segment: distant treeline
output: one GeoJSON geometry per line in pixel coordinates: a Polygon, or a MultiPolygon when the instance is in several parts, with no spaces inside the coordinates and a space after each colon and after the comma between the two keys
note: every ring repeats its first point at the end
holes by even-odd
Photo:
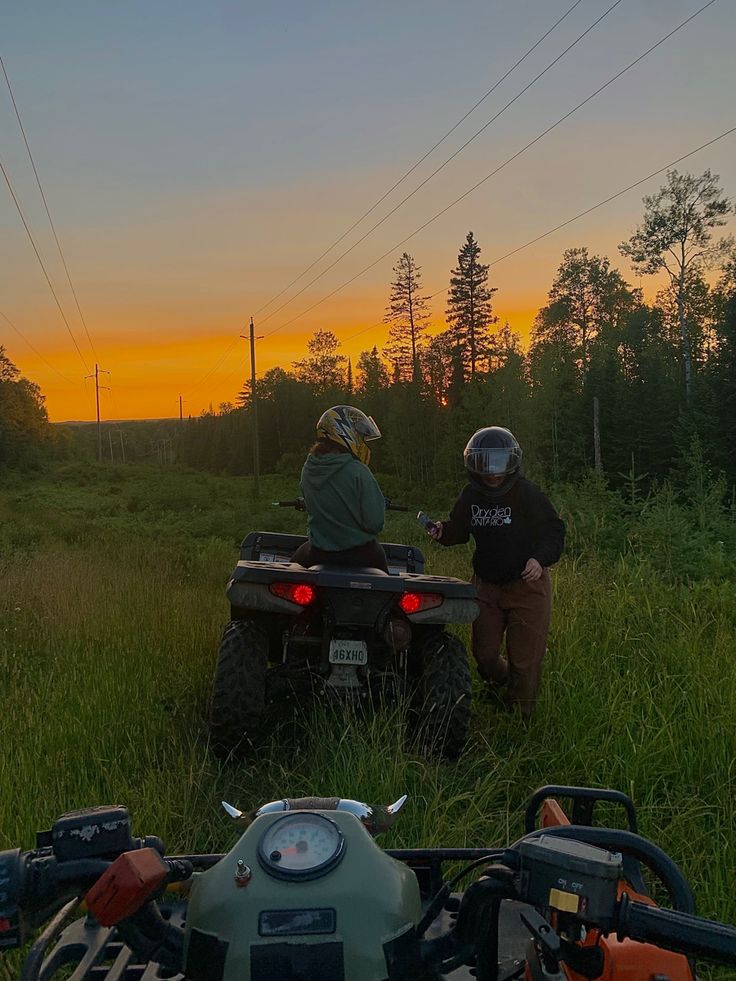
{"type": "Polygon", "coordinates": [[[30,462],[34,463],[43,459],[58,444],[51,434],[43,396],[37,384],[21,376],[18,368],[7,355],[4,347],[0,344],[0,467],[14,467],[30,462]]]}
{"type": "MultiPolygon", "coordinates": [[[[411,483],[455,480],[462,466],[460,452],[472,432],[484,425],[505,425],[515,433],[534,472],[548,480],[573,480],[594,465],[594,398],[598,398],[600,465],[615,486],[634,477],[644,480],[671,476],[673,471],[686,466],[695,442],[699,442],[707,468],[725,473],[730,483],[736,482],[736,294],[723,307],[711,327],[719,345],[709,348],[693,379],[690,405],[686,402],[677,346],[669,337],[662,309],[640,305],[589,343],[585,371],[574,347],[561,337],[536,341],[525,355],[511,333],[497,349],[494,368],[477,374],[474,380],[453,385],[451,377],[442,397],[421,382],[390,381],[376,348],[364,355],[352,389],[346,385],[326,387],[300,379],[294,373],[275,368],[258,382],[258,424],[261,472],[293,472],[296,476],[311,442],[318,413],[333,403],[352,402],[374,416],[385,437],[374,444],[374,467],[411,483]]],[[[224,409],[185,422],[177,448],[177,459],[188,466],[217,473],[248,474],[252,472],[253,413],[249,402],[244,408],[224,409]]]]}
{"type": "MultiPolygon", "coordinates": [[[[492,309],[493,288],[473,233],[469,233],[451,273],[444,332],[427,337],[428,298],[422,294],[421,270],[406,252],[396,264],[386,316],[391,329],[387,346],[363,351],[354,367],[340,352],[340,343],[331,331],[317,331],[309,342],[307,356],[287,369],[272,368],[256,384],[261,470],[297,473],[321,411],[333,403],[352,402],[374,416],[385,437],[375,445],[375,467],[411,483],[434,483],[457,478],[464,444],[474,429],[495,423],[510,428],[522,443],[532,471],[548,480],[569,480],[595,468],[613,483],[661,480],[687,467],[693,452],[708,471],[736,480],[736,258],[733,237],[713,237],[734,209],[709,171],[697,177],[672,171],[658,193],[646,198],[642,226],[619,248],[640,274],[664,273],[666,284],[651,306],[643,302],[641,289],[631,286],[608,259],[576,247],[565,252],[525,352],[507,323],[500,327],[492,309]],[[707,270],[717,270],[715,287],[705,280],[707,270]]],[[[186,423],[177,446],[178,459],[189,466],[234,474],[251,473],[254,425],[252,392],[246,383],[236,405],[226,404],[186,423]]]]}
{"type": "MultiPolygon", "coordinates": [[[[495,290],[473,233],[467,235],[450,276],[445,312],[446,329],[429,336],[430,298],[423,293],[421,270],[412,256],[404,252],[395,265],[385,317],[390,332],[384,348],[368,347],[354,365],[341,353],[339,340],[331,331],[317,330],[308,343],[305,357],[289,368],[272,368],[256,382],[256,402],[247,382],[234,403],[224,403],[193,420],[104,424],[100,455],[117,462],[177,463],[218,473],[251,474],[256,411],[262,472],[298,473],[321,412],[330,405],[350,401],[374,416],[385,437],[375,445],[374,468],[413,485],[456,481],[461,471],[461,449],[474,430],[493,423],[511,428],[523,446],[529,471],[546,481],[567,481],[593,468],[616,484],[644,485],[670,477],[697,460],[698,467],[736,483],[736,247],[733,237],[717,235],[735,209],[709,170],[698,176],[670,171],[662,188],[644,199],[643,223],[618,248],[639,275],[659,274],[665,284],[652,304],[644,304],[641,288],[632,286],[610,260],[580,247],[565,251],[525,351],[508,323],[500,325],[493,309],[495,290]]],[[[14,464],[51,445],[43,398],[37,386],[21,377],[0,346],[0,463],[14,464]]],[[[56,452],[94,457],[100,448],[96,426],[75,426],[56,436],[56,452]]]]}

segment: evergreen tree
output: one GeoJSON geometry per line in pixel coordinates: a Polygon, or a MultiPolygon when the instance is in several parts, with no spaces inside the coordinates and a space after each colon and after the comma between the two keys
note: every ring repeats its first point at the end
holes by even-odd
{"type": "Polygon", "coordinates": [[[730,481],[736,481],[736,289],[735,287],[721,308],[717,325],[718,345],[709,365],[709,380],[713,394],[712,403],[713,443],[715,447],[715,464],[727,474],[730,481]]]}
{"type": "Polygon", "coordinates": [[[681,304],[680,301],[680,285],[671,283],[657,293],[655,304],[662,314],[664,328],[671,344],[677,345],[681,332],[680,314],[682,314],[687,342],[694,376],[692,385],[696,384],[699,372],[704,368],[709,353],[714,345],[714,299],[708,284],[699,269],[689,269],[685,275],[685,287],[681,304]]]}
{"type": "Polygon", "coordinates": [[[492,311],[492,296],[497,290],[488,286],[488,276],[489,266],[480,262],[480,247],[470,231],[458,255],[458,266],[452,270],[446,315],[456,347],[460,350],[465,371],[472,380],[478,371],[487,365],[493,346],[491,327],[497,320],[492,311]]]}
{"type": "Polygon", "coordinates": [[[379,354],[378,350],[375,345],[371,350],[362,352],[358,359],[357,366],[358,377],[357,390],[362,396],[369,398],[388,388],[389,384],[388,372],[379,354]]]}
{"type": "Polygon", "coordinates": [[[395,377],[402,381],[418,381],[420,376],[420,355],[423,345],[423,333],[426,329],[429,316],[426,296],[422,295],[421,270],[412,256],[404,252],[393,269],[396,278],[391,285],[391,291],[384,321],[390,324],[389,338],[383,354],[394,366],[395,377]]]}
{"type": "Polygon", "coordinates": [[[430,339],[422,354],[422,372],[428,392],[438,405],[446,406],[448,402],[448,395],[452,381],[452,363],[453,339],[450,331],[447,330],[436,335],[430,339]]]}

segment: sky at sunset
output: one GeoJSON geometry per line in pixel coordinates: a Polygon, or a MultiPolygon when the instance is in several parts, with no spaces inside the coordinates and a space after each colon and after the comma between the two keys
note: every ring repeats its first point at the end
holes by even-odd
{"type": "MultiPolygon", "coordinates": [[[[573,0],[319,0],[282,2],[40,0],[5,5],[0,17],[0,50],[92,341],[85,334],[52,236],[4,78],[0,72],[0,155],[82,355],[71,340],[6,185],[0,174],[0,341],[24,375],[40,383],[52,421],[94,418],[94,363],[112,373],[103,377],[103,419],[176,416],[181,393],[186,415],[235,399],[247,371],[247,323],[256,316],[258,373],[303,357],[307,339],[316,328],[333,330],[351,357],[387,338],[383,320],[393,266],[404,249],[421,265],[426,293],[444,290],[467,231],[472,229],[490,266],[496,313],[526,339],[565,248],[583,245],[607,256],[638,286],[617,246],[642,218],[641,198],[664,182],[663,174],[508,259],[501,256],[736,125],[736,2],[718,0],[583,108],[422,231],[404,240],[699,8],[707,0],[622,0],[568,53],[449,164],[315,283],[309,283],[399,203],[610,7],[615,0],[583,0],[510,76],[384,201],[284,295],[274,299],[420,159],[572,5],[573,0]]],[[[736,132],[679,165],[681,170],[718,172],[724,190],[736,200],[736,132]]],[[[445,295],[432,299],[433,330],[443,327],[445,295]]],[[[644,279],[645,296],[652,299],[658,284],[644,279]]]]}

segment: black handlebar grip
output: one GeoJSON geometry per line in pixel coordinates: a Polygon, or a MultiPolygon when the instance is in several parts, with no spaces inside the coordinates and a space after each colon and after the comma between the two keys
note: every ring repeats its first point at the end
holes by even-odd
{"type": "Polygon", "coordinates": [[[651,943],[664,948],[690,956],[702,957],[708,960],[736,967],[736,928],[716,921],[711,921],[677,911],[648,906],[624,896],[618,916],[618,939],[630,938],[638,941],[651,943]]]}

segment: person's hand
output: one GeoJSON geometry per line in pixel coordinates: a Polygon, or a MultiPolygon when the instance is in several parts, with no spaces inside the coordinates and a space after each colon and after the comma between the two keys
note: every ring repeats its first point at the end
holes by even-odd
{"type": "Polygon", "coordinates": [[[543,569],[539,562],[535,558],[530,558],[527,562],[524,569],[521,574],[521,578],[526,582],[536,582],[542,575],[543,569]]]}
{"type": "Polygon", "coordinates": [[[437,541],[441,539],[443,531],[443,525],[441,521],[436,521],[432,528],[428,528],[427,530],[430,537],[437,541]]]}

